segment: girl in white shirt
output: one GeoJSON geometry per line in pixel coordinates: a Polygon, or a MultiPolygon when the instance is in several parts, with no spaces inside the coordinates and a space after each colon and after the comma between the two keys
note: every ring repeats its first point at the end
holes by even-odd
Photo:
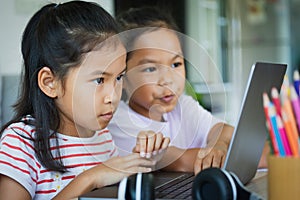
{"type": "Polygon", "coordinates": [[[205,168],[212,167],[221,167],[224,163],[233,130],[233,127],[221,120],[216,118],[190,97],[184,94],[185,82],[185,69],[183,52],[177,26],[169,16],[164,12],[152,7],[131,9],[117,17],[117,20],[126,33],[126,40],[128,54],[127,59],[127,67],[128,71],[124,80],[124,87],[128,101],[121,102],[119,107],[114,117],[108,127],[112,134],[117,146],[120,148],[123,154],[127,154],[133,148],[137,135],[142,131],[146,131],[151,130],[170,138],[172,147],[168,148],[168,151],[164,159],[168,160],[167,165],[162,167],[169,170],[192,171],[196,173],[205,168]]]}

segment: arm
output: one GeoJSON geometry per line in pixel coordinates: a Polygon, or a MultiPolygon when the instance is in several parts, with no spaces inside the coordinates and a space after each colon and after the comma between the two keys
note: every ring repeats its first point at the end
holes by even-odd
{"type": "MultiPolygon", "coordinates": [[[[208,140],[208,149],[204,148],[202,149],[198,148],[186,149],[181,149],[174,146],[169,147],[163,158],[164,163],[159,162],[157,168],[166,171],[177,171],[190,172],[194,172],[195,168],[197,167],[197,172],[194,173],[198,173],[199,167],[193,165],[200,164],[201,161],[195,161],[200,158],[198,158],[198,153],[202,155],[204,151],[209,150],[210,154],[217,150],[218,148],[221,152],[223,148],[224,152],[219,155],[226,154],[222,159],[222,163],[224,163],[225,159],[232,136],[233,131],[233,127],[228,125],[224,125],[224,130],[222,130],[220,137],[216,140],[219,132],[223,125],[219,124],[220,125],[214,127],[210,132],[208,140]],[[216,145],[214,148],[210,148],[215,144],[216,145]]],[[[267,155],[269,154],[270,150],[268,143],[267,142],[263,151],[261,159],[259,163],[259,168],[263,168],[267,167],[267,155]]],[[[211,160],[208,165],[211,166],[211,160]]],[[[222,164],[217,166],[222,166],[222,164]]]]}
{"type": "Polygon", "coordinates": [[[194,163],[198,153],[199,149],[199,148],[186,149],[182,149],[172,146],[168,148],[166,153],[163,159],[161,159],[165,161],[163,166],[158,166],[158,168],[163,170],[166,171],[176,171],[189,172],[193,172],[194,170],[194,163]]]}
{"type": "Polygon", "coordinates": [[[32,199],[31,196],[27,190],[20,184],[16,181],[12,179],[7,176],[3,175],[0,174],[0,199],[5,199],[24,200],[30,200],[32,199]]]}
{"type": "Polygon", "coordinates": [[[142,173],[150,172],[152,166],[156,163],[146,159],[141,158],[139,154],[130,154],[132,155],[121,157],[115,157],[110,159],[105,162],[90,169],[85,171],[72,180],[61,192],[54,197],[54,200],[62,199],[62,200],[75,198],[81,195],[94,189],[99,188],[116,183],[122,180],[123,178],[138,172],[144,172],[142,173]]]}
{"type": "MultiPolygon", "coordinates": [[[[228,149],[232,136],[234,129],[235,128],[227,124],[221,125],[223,124],[216,124],[211,130],[209,134],[207,147],[199,150],[197,157],[195,161],[194,170],[195,174],[204,169],[210,167],[223,167],[228,150],[228,149]]],[[[260,161],[259,160],[258,168],[266,168],[267,166],[267,157],[269,154],[270,150],[268,142],[266,142],[264,147],[260,161]]]]}
{"type": "MultiPolygon", "coordinates": [[[[139,154],[132,154],[125,157],[114,157],[103,163],[83,172],[73,179],[61,192],[56,195],[53,199],[57,200],[60,199],[64,200],[68,199],[72,199],[77,197],[96,188],[98,188],[116,183],[120,181],[125,177],[138,172],[147,172],[151,171],[151,168],[155,163],[146,159],[140,158],[139,154]]],[[[4,175],[0,175],[0,199],[28,200],[32,199],[28,191],[20,184],[16,181],[4,175]]]]}
{"type": "Polygon", "coordinates": [[[223,166],[228,149],[232,136],[234,129],[233,127],[227,124],[219,123],[218,123],[211,129],[208,136],[207,145],[205,148],[201,148],[198,153],[194,165],[194,171],[196,175],[199,172],[203,169],[210,167],[219,167],[223,166]]]}
{"type": "Polygon", "coordinates": [[[157,167],[164,170],[169,171],[176,171],[193,172],[198,173],[200,170],[200,166],[202,166],[202,169],[213,166],[217,166],[219,167],[224,164],[226,154],[229,146],[233,131],[233,127],[227,124],[219,123],[214,126],[210,131],[208,136],[207,147],[205,148],[201,148],[181,149],[173,146],[168,148],[167,152],[162,160],[164,160],[164,164],[158,163],[161,165],[157,167]]]}

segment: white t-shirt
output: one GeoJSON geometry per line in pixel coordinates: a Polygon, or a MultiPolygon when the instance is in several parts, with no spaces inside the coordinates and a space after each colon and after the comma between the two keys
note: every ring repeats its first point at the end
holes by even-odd
{"type": "MultiPolygon", "coordinates": [[[[35,135],[35,128],[22,122],[12,124],[4,131],[0,140],[0,173],[9,177],[20,183],[30,194],[33,199],[51,199],[79,174],[85,170],[97,165],[118,154],[117,149],[114,144],[111,136],[108,130],[104,129],[95,133],[91,138],[81,138],[68,136],[61,134],[57,134],[57,138],[60,145],[60,150],[62,161],[69,172],[62,173],[54,171],[51,171],[42,166],[35,153],[33,142],[35,135]]],[[[51,137],[50,142],[51,147],[54,157],[57,150],[55,141],[55,137],[51,137]]]]}
{"type": "Polygon", "coordinates": [[[196,101],[191,97],[186,95],[181,95],[175,109],[168,113],[164,113],[164,122],[160,122],[152,120],[137,113],[130,108],[127,103],[121,101],[117,110],[108,126],[109,129],[113,137],[115,143],[119,150],[120,155],[126,155],[130,153],[136,144],[136,137],[141,130],[151,130],[155,132],[161,132],[166,137],[170,137],[171,141],[170,145],[178,147],[183,149],[204,147],[206,144],[207,138],[209,131],[215,124],[223,121],[214,117],[211,113],[206,110],[196,101]]]}

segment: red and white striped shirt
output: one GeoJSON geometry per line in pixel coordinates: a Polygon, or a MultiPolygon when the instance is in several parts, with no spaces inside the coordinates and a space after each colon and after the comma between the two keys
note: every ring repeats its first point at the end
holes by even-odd
{"type": "Polygon", "coordinates": [[[35,136],[35,127],[28,125],[26,125],[22,122],[12,124],[4,131],[0,140],[0,173],[9,177],[20,183],[31,195],[33,199],[51,199],[76,176],[85,170],[103,162],[112,157],[117,155],[118,153],[113,141],[111,135],[107,129],[97,132],[93,137],[87,138],[72,137],[61,134],[57,134],[58,141],[60,146],[58,150],[54,136],[50,140],[51,150],[55,158],[56,151],[60,150],[62,160],[68,171],[69,172],[62,173],[54,171],[50,171],[42,166],[37,157],[34,149],[33,140],[35,136]]]}

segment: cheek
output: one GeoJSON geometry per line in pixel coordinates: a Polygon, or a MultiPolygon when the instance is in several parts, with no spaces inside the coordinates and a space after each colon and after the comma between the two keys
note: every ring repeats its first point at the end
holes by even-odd
{"type": "Polygon", "coordinates": [[[115,103],[119,103],[120,100],[122,95],[122,88],[123,84],[119,84],[114,88],[115,92],[114,90],[114,94],[113,98],[115,103]]]}
{"type": "Polygon", "coordinates": [[[81,88],[81,90],[74,93],[72,100],[73,104],[73,108],[74,110],[78,110],[82,112],[83,109],[85,112],[89,112],[91,115],[92,110],[95,108],[90,105],[95,105],[95,101],[97,101],[97,91],[86,88],[81,88]]]}
{"type": "Polygon", "coordinates": [[[177,81],[181,82],[181,83],[185,81],[185,69],[183,68],[181,69],[176,70],[174,76],[175,76],[177,81]]]}
{"type": "Polygon", "coordinates": [[[185,85],[185,80],[186,82],[185,75],[185,71],[183,70],[179,70],[181,71],[176,72],[175,77],[175,82],[178,86],[179,89],[184,89],[185,85]]]}
{"type": "Polygon", "coordinates": [[[135,100],[135,101],[142,102],[148,102],[152,95],[153,87],[149,86],[144,86],[137,88],[133,91],[132,92],[132,96],[128,98],[131,98],[135,100]]]}

